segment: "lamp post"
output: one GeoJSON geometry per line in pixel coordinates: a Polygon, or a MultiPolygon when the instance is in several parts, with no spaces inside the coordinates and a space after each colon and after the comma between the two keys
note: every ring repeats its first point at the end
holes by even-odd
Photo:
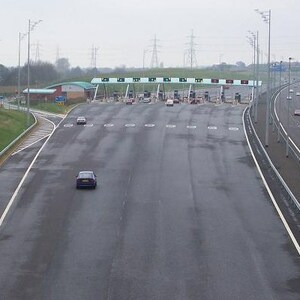
{"type": "Polygon", "coordinates": [[[42,20],[37,21],[33,22],[32,23],[30,19],[28,21],[28,34],[27,32],[28,40],[28,53],[27,72],[27,126],[29,126],[30,122],[30,32],[34,30],[34,29],[42,20]]]}
{"type": "Polygon", "coordinates": [[[20,67],[21,53],[21,49],[20,51],[21,46],[21,42],[26,35],[27,34],[23,34],[19,32],[19,39],[18,48],[19,46],[18,53],[18,87],[17,91],[18,95],[17,93],[18,101],[17,99],[18,103],[18,110],[20,110],[20,74],[21,76],[20,71],[20,67]]]}
{"type": "Polygon", "coordinates": [[[289,155],[289,121],[290,107],[290,103],[292,99],[290,87],[291,81],[291,62],[292,58],[290,57],[289,56],[288,75],[288,90],[287,103],[288,101],[287,110],[287,128],[286,133],[287,131],[286,149],[286,157],[290,156],[289,155]]]}
{"type": "Polygon", "coordinates": [[[267,96],[266,103],[267,101],[266,116],[265,143],[265,147],[269,147],[269,133],[270,113],[270,95],[271,97],[270,88],[270,54],[271,34],[271,10],[265,11],[261,11],[257,9],[255,9],[256,12],[260,14],[266,24],[268,24],[268,60],[267,69],[268,67],[267,74],[267,96]]]}
{"type": "Polygon", "coordinates": [[[256,81],[255,85],[256,89],[255,109],[254,118],[255,123],[257,123],[258,115],[258,108],[259,90],[259,83],[258,85],[259,79],[259,34],[257,30],[256,37],[256,49],[257,53],[256,58],[256,81]]]}
{"type": "MultiPolygon", "coordinates": [[[[254,82],[252,89],[252,106],[256,105],[255,104],[255,98],[256,100],[255,93],[255,86],[256,68],[256,36],[252,31],[248,31],[251,35],[251,37],[248,37],[249,44],[253,47],[253,84],[254,82]]],[[[252,117],[255,112],[255,109],[252,109],[252,117]]]]}
{"type": "MultiPolygon", "coordinates": [[[[281,93],[282,77],[282,65],[283,61],[280,61],[279,79],[279,90],[280,88],[279,95],[279,118],[280,120],[281,108],[281,93]]],[[[280,142],[280,126],[278,126],[277,142],[280,142]]]]}
{"type": "MultiPolygon", "coordinates": [[[[150,50],[144,49],[143,52],[143,69],[142,76],[145,77],[145,59],[146,53],[150,50]]],[[[144,83],[143,85],[143,95],[144,93],[144,83]]]]}

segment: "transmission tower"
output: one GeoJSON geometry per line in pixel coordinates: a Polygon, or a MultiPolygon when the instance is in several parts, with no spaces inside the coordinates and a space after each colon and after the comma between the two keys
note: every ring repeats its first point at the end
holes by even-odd
{"type": "Polygon", "coordinates": [[[153,68],[157,68],[159,67],[158,58],[158,49],[156,49],[160,46],[157,45],[157,41],[158,41],[156,37],[156,34],[154,37],[153,43],[153,47],[151,51],[152,53],[151,63],[150,67],[153,68]]]}
{"type": "Polygon", "coordinates": [[[192,70],[194,66],[197,66],[196,52],[195,48],[197,45],[194,40],[196,38],[193,33],[193,29],[190,36],[188,36],[188,37],[190,41],[186,44],[190,47],[186,50],[187,54],[187,63],[190,67],[192,70]]]}
{"type": "Polygon", "coordinates": [[[57,46],[56,51],[56,61],[58,61],[60,57],[60,50],[59,46],[57,46]]]}
{"type": "Polygon", "coordinates": [[[96,47],[95,48],[93,44],[91,51],[91,67],[92,69],[96,69],[97,67],[97,51],[100,49],[96,47]]]}
{"type": "Polygon", "coordinates": [[[39,60],[40,62],[40,46],[39,42],[36,43],[35,54],[35,62],[36,64],[39,60]]]}

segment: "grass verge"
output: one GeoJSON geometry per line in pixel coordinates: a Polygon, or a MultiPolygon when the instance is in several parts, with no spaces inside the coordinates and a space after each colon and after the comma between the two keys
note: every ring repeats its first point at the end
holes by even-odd
{"type": "MultiPolygon", "coordinates": [[[[14,110],[9,110],[2,108],[0,108],[0,151],[1,151],[21,134],[28,128],[27,123],[27,114],[23,112],[14,110]]],[[[31,115],[30,120],[30,125],[34,124],[34,119],[31,115]]]]}

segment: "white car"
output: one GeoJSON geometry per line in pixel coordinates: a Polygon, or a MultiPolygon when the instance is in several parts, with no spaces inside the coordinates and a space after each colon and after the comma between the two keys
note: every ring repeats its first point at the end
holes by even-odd
{"type": "Polygon", "coordinates": [[[297,91],[296,96],[300,96],[300,92],[298,92],[297,91]]]}
{"type": "Polygon", "coordinates": [[[174,104],[174,103],[173,99],[167,99],[166,102],[166,106],[173,106],[174,104]]]}
{"type": "Polygon", "coordinates": [[[78,117],[76,123],[77,121],[77,125],[85,125],[87,122],[85,117],[81,116],[78,117]]]}
{"type": "Polygon", "coordinates": [[[294,112],[295,117],[296,116],[300,116],[300,109],[296,109],[294,112]]]}

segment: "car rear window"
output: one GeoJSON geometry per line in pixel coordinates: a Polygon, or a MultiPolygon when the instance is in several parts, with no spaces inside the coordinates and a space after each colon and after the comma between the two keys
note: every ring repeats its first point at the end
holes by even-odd
{"type": "Polygon", "coordinates": [[[79,173],[78,177],[81,178],[93,178],[93,174],[89,172],[81,172],[83,173],[79,173]]]}

